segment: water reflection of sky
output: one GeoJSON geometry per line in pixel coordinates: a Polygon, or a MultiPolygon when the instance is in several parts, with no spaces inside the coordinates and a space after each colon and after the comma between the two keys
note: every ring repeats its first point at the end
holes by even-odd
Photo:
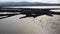
{"type": "Polygon", "coordinates": [[[0,0],[0,2],[19,2],[23,1],[34,2],[39,2],[50,3],[60,3],[60,0],[0,0]]]}

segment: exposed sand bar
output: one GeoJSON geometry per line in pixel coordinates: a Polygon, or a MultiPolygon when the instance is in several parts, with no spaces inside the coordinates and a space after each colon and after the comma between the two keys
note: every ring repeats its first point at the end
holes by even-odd
{"type": "MultiPolygon", "coordinates": [[[[26,15],[15,15],[17,16],[8,17],[10,18],[0,19],[0,34],[60,34],[60,15],[53,15],[53,17],[45,15],[39,16],[35,18],[31,17],[27,17],[22,19],[18,19],[21,17],[26,15]]],[[[52,11],[59,12],[60,12],[60,10],[56,11],[58,10],[54,10],[52,11]]]]}

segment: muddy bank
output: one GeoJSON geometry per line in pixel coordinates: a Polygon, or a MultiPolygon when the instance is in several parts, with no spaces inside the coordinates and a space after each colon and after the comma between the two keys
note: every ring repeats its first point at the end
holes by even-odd
{"type": "MultiPolygon", "coordinates": [[[[31,17],[27,17],[22,19],[18,19],[24,15],[17,15],[15,16],[3,19],[0,19],[0,34],[60,34],[60,15],[53,15],[53,17],[45,15],[39,16],[35,18],[31,17]]],[[[57,12],[57,11],[56,10],[56,12],[57,12]]]]}

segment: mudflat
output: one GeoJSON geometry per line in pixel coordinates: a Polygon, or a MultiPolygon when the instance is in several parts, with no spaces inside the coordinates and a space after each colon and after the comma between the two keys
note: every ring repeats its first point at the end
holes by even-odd
{"type": "MultiPolygon", "coordinates": [[[[39,16],[35,18],[31,17],[25,17],[27,18],[18,19],[21,17],[26,15],[15,15],[17,16],[8,17],[10,18],[0,19],[0,34],[60,34],[60,15],[53,15],[52,17],[50,16],[45,15],[39,16]]],[[[52,10],[50,11],[60,12],[60,10],[52,10]]]]}

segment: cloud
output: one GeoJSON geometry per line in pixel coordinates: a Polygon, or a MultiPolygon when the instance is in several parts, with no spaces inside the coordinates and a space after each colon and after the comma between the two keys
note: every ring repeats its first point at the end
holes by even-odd
{"type": "Polygon", "coordinates": [[[23,1],[34,2],[40,2],[51,3],[60,3],[60,0],[0,0],[0,2],[19,2],[23,1]]]}

